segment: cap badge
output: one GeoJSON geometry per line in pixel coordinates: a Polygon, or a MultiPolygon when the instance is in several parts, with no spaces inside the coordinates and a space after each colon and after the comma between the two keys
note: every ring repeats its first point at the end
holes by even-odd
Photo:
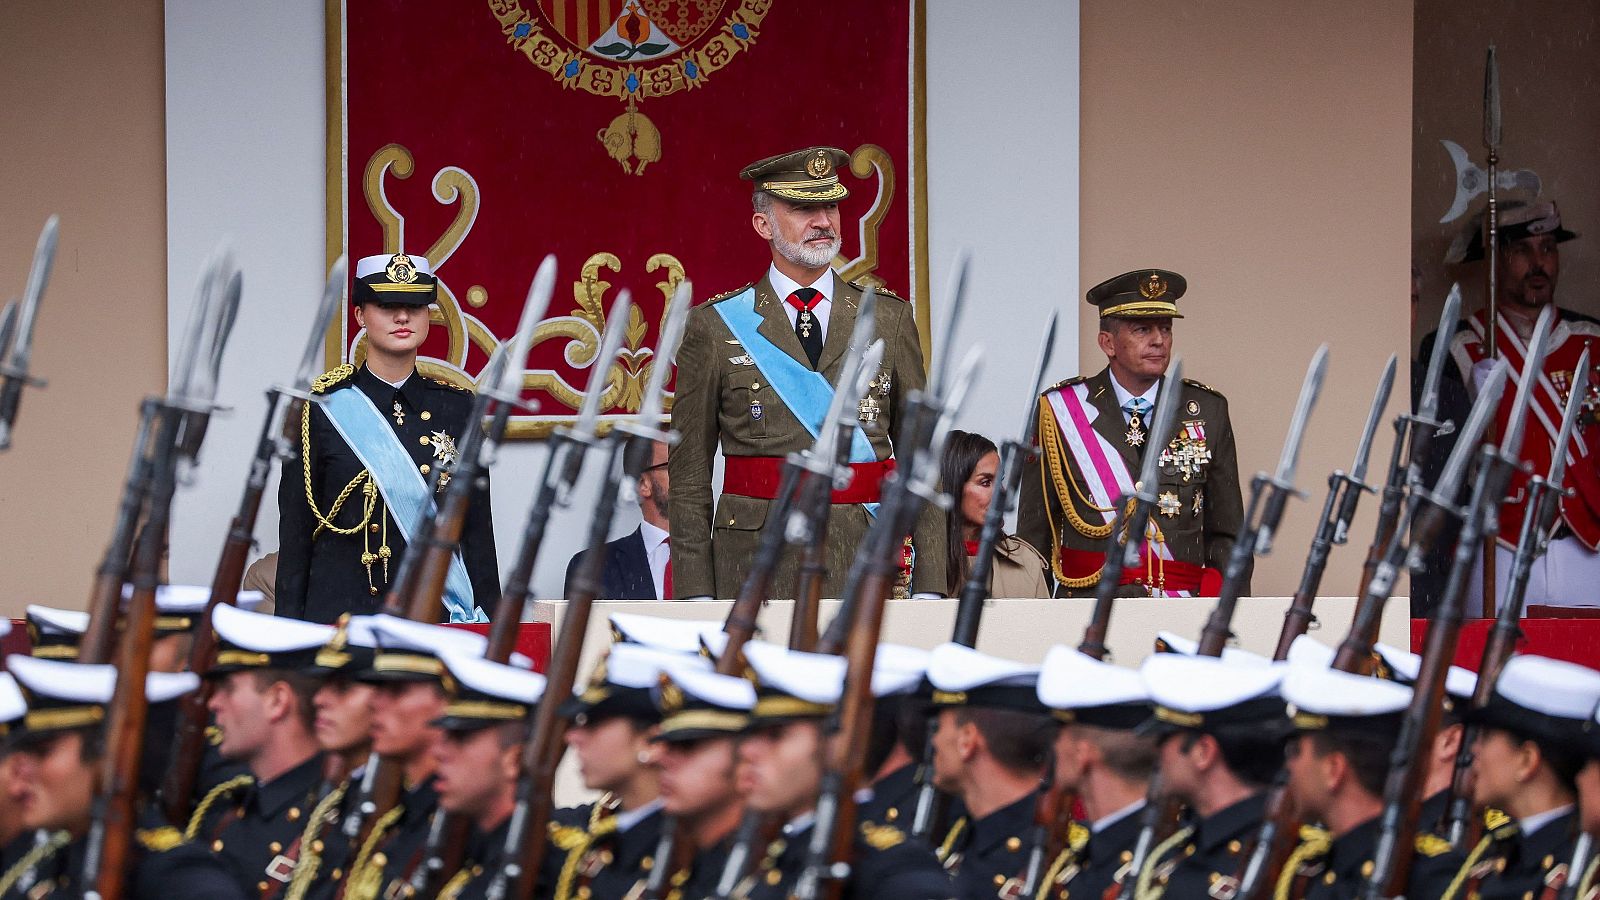
{"type": "Polygon", "coordinates": [[[814,178],[824,178],[832,173],[832,164],[825,151],[818,151],[806,164],[806,171],[814,178]]]}
{"type": "Polygon", "coordinates": [[[396,253],[390,260],[385,269],[386,276],[392,283],[405,284],[413,283],[418,275],[416,268],[409,256],[403,253],[396,253]]]}
{"type": "Polygon", "coordinates": [[[685,700],[682,690],[663,674],[660,682],[659,699],[660,708],[663,715],[672,715],[678,712],[683,708],[685,700]]]}
{"type": "Polygon", "coordinates": [[[1146,280],[1140,284],[1140,295],[1147,300],[1154,300],[1164,295],[1168,289],[1168,284],[1155,273],[1151,273],[1146,280]]]}

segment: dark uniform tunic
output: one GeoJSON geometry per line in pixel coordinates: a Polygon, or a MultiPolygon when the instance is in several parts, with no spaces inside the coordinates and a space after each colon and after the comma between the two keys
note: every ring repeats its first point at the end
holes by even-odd
{"type": "Polygon", "coordinates": [[[1543,825],[1531,834],[1523,834],[1517,822],[1497,815],[1480,842],[1468,855],[1443,897],[1447,900],[1463,900],[1470,897],[1491,900],[1540,896],[1548,880],[1565,873],[1579,831],[1576,813],[1569,812],[1543,825]]]}
{"type": "MultiPolygon", "coordinates": [[[[755,552],[771,501],[724,491],[713,515],[712,464],[719,445],[727,457],[780,457],[812,447],[813,435],[785,405],[714,307],[740,290],[692,309],[680,352],[672,425],[682,436],[670,455],[673,576],[677,597],[711,596],[725,598],[736,596],[755,552]]],[[[878,386],[870,392],[876,418],[859,422],[880,460],[889,457],[900,440],[907,396],[925,383],[919,334],[909,303],[879,291],[875,315],[877,336],[886,342],[878,386]]],[[[838,596],[851,560],[872,521],[860,504],[834,504],[828,522],[828,576],[822,588],[824,597],[838,596]]],[[[818,369],[832,385],[839,381],[862,289],[835,276],[835,288],[818,369]]],[[[918,520],[912,534],[917,551],[912,591],[943,593],[946,563],[942,513],[930,507],[918,520]]],[[[777,349],[811,370],[811,364],[767,276],[755,284],[755,311],[763,320],[758,331],[777,349]]],[[[795,583],[799,562],[798,548],[787,549],[771,582],[781,592],[795,583]]]]}
{"type": "MultiPolygon", "coordinates": [[[[299,454],[286,461],[279,486],[280,538],[275,600],[277,614],[331,624],[343,613],[366,614],[377,612],[391,577],[395,576],[407,541],[380,494],[376,495],[373,515],[355,534],[340,534],[319,525],[318,512],[339,528],[350,529],[363,522],[370,476],[351,487],[341,505],[338,498],[366,469],[320,407],[309,404],[309,482],[317,505],[315,514],[307,501],[307,476],[299,454]],[[385,544],[391,554],[387,562],[376,558],[369,571],[363,563],[364,552],[380,558],[385,544]]],[[[397,389],[366,370],[342,367],[319,378],[313,389],[325,394],[341,390],[359,390],[367,396],[407,450],[425,481],[436,466],[452,466],[455,447],[463,441],[474,399],[469,391],[414,373],[397,389]]],[[[478,605],[489,612],[500,594],[487,475],[476,491],[464,523],[460,550],[478,605]]]]}
{"type": "Polygon", "coordinates": [[[370,851],[364,860],[360,859],[362,848],[357,850],[357,859],[351,864],[344,896],[347,900],[374,900],[409,896],[410,879],[423,863],[432,817],[438,806],[438,797],[431,777],[422,783],[406,791],[401,798],[392,823],[379,835],[376,828],[369,837],[370,851]]]}
{"type": "Polygon", "coordinates": [[[589,804],[561,811],[562,827],[552,829],[555,849],[546,859],[555,863],[554,872],[546,877],[551,891],[546,895],[558,900],[569,900],[580,895],[597,900],[622,900],[646,877],[661,838],[663,815],[656,803],[640,816],[619,815],[616,805],[589,804]]]}
{"type": "Polygon", "coordinates": [[[1267,797],[1262,793],[1249,797],[1219,811],[1191,826],[1182,829],[1154,850],[1139,877],[1140,886],[1147,884],[1156,895],[1184,900],[1209,897],[1222,898],[1237,890],[1237,877],[1242,867],[1244,845],[1253,839],[1262,822],[1267,797]]]}
{"type": "Polygon", "coordinates": [[[219,786],[203,799],[187,829],[202,846],[208,846],[245,892],[262,898],[282,895],[304,850],[301,839],[321,794],[323,757],[317,754],[265,784],[232,782],[219,786]]]}
{"type": "MultiPolygon", "coordinates": [[[[920,843],[909,841],[905,833],[894,827],[863,822],[856,832],[851,858],[852,872],[843,889],[843,896],[855,900],[940,900],[954,896],[954,889],[932,852],[920,843]]],[[[808,816],[805,822],[785,827],[783,835],[769,845],[765,857],[734,893],[735,900],[787,900],[804,872],[813,823],[808,816]]]]}
{"type": "Polygon", "coordinates": [[[1011,896],[1019,885],[1027,860],[1025,839],[1032,827],[1038,792],[1031,792],[1019,800],[980,819],[965,817],[957,820],[939,849],[938,855],[945,869],[954,876],[955,895],[965,900],[991,900],[996,897],[1011,896]]]}
{"type": "MultiPolygon", "coordinates": [[[[360,787],[365,767],[353,771],[349,777],[319,801],[314,814],[321,813],[307,828],[305,844],[296,873],[296,880],[304,880],[307,886],[303,896],[304,900],[334,900],[342,890],[348,873],[347,867],[352,861],[351,840],[344,832],[346,820],[356,812],[360,799],[360,787]]],[[[291,887],[285,900],[302,900],[291,887]]]]}
{"type": "Polygon", "coordinates": [[[862,821],[878,822],[907,828],[915,813],[918,788],[916,776],[919,764],[914,762],[906,764],[884,776],[870,786],[871,794],[869,798],[858,803],[857,816],[862,821]]]}
{"type": "Polygon", "coordinates": [[[487,834],[474,829],[469,839],[462,869],[445,882],[438,895],[438,900],[483,900],[487,897],[489,886],[496,874],[506,863],[504,851],[509,822],[509,818],[487,834]]]}
{"type": "Polygon", "coordinates": [[[1097,832],[1092,832],[1075,822],[1066,848],[1046,873],[1038,897],[1042,900],[1069,900],[1073,898],[1098,900],[1113,883],[1131,884],[1127,871],[1141,827],[1141,806],[1097,832]]]}
{"type": "MultiPolygon", "coordinates": [[[[183,842],[175,828],[137,832],[130,867],[124,882],[124,896],[134,900],[244,900],[255,895],[244,893],[219,862],[201,846],[183,842]]],[[[85,888],[79,881],[84,859],[84,841],[80,839],[44,854],[26,871],[9,871],[5,873],[6,886],[0,900],[42,900],[49,898],[76,900],[83,896],[85,888]]]]}
{"type": "MultiPolygon", "coordinates": [[[[1336,839],[1331,839],[1318,829],[1305,838],[1281,875],[1276,897],[1310,900],[1352,900],[1360,895],[1365,881],[1370,873],[1381,830],[1381,818],[1374,818],[1336,839]]],[[[1462,855],[1453,851],[1447,841],[1433,834],[1418,834],[1405,896],[1418,899],[1442,897],[1463,860],[1462,855]]]]}
{"type": "MultiPolygon", "coordinates": [[[[1048,396],[1086,383],[1088,405],[1096,413],[1090,427],[1117,450],[1132,479],[1138,479],[1144,452],[1160,449],[1128,443],[1129,424],[1120,408],[1109,367],[1088,378],[1073,378],[1053,386],[1040,397],[1039,458],[1024,468],[1019,492],[1018,535],[1044,554],[1059,582],[1057,596],[1093,596],[1098,562],[1081,575],[1077,566],[1063,566],[1061,549],[1103,554],[1107,529],[1104,513],[1090,504],[1090,489],[1062,434],[1048,396]]],[[[1176,400],[1180,404],[1158,481],[1158,504],[1151,517],[1174,560],[1220,570],[1226,563],[1244,518],[1234,439],[1226,398],[1211,388],[1186,378],[1176,400]]],[[[1117,592],[1122,596],[1147,596],[1147,586],[1127,583],[1117,592]]]]}
{"type": "Polygon", "coordinates": [[[726,866],[729,854],[735,839],[735,834],[730,834],[713,846],[696,852],[688,868],[672,873],[667,879],[664,900],[696,900],[714,895],[726,866]]]}

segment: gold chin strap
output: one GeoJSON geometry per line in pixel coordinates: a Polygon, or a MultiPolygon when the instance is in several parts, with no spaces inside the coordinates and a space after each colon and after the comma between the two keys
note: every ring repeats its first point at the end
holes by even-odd
{"type": "Polygon", "coordinates": [[[313,541],[324,530],[346,536],[360,532],[363,538],[361,561],[367,572],[370,593],[376,595],[379,591],[373,580],[373,565],[381,561],[385,585],[389,580],[389,562],[393,554],[388,542],[387,516],[377,511],[379,493],[369,471],[363,469],[342,489],[326,515],[321,512],[315,500],[311,467],[311,444],[310,435],[311,403],[303,405],[301,431],[303,480],[307,504],[319,524],[313,533],[313,541]],[[344,528],[336,525],[333,521],[351,494],[360,485],[363,497],[363,512],[361,520],[352,527],[344,528]],[[371,552],[369,525],[376,515],[382,515],[381,543],[376,554],[371,552]]]}

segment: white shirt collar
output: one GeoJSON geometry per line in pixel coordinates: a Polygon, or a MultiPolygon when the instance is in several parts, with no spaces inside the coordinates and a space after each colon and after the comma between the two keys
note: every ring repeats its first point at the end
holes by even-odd
{"type": "Polygon", "coordinates": [[[647,555],[653,553],[655,549],[668,539],[669,533],[647,521],[641,521],[640,528],[647,555]]]}
{"type": "Polygon", "coordinates": [[[1536,814],[1520,819],[1518,823],[1523,836],[1531,835],[1546,825],[1570,812],[1576,807],[1572,803],[1545,812],[1536,814]]]}
{"type": "Polygon", "coordinates": [[[827,270],[816,282],[810,285],[801,285],[778,270],[775,264],[769,264],[768,278],[780,301],[785,301],[793,293],[803,287],[810,287],[817,290],[821,295],[818,305],[830,305],[835,288],[835,280],[831,269],[827,270]]]}
{"type": "Polygon", "coordinates": [[[1114,374],[1110,374],[1110,380],[1117,398],[1118,407],[1126,410],[1128,401],[1136,396],[1142,397],[1149,402],[1151,410],[1153,410],[1161,384],[1160,378],[1148,389],[1140,395],[1135,395],[1121,385],[1114,374]]]}
{"type": "Polygon", "coordinates": [[[659,797],[631,811],[619,811],[615,816],[618,833],[625,832],[651,814],[662,808],[663,802],[659,797]]]}
{"type": "Polygon", "coordinates": [[[1145,800],[1138,800],[1131,804],[1091,823],[1091,833],[1100,833],[1135,813],[1145,805],[1145,800]]]}

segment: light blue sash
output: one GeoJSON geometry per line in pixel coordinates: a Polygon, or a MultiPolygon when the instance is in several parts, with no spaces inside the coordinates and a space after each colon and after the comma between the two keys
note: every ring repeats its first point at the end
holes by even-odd
{"type": "MultiPolygon", "coordinates": [[[[737,295],[715,303],[714,308],[786,406],[814,438],[833,400],[834,388],[822,374],[806,367],[767,340],[758,330],[764,318],[754,309],[755,291],[753,287],[737,295]]],[[[858,424],[853,430],[850,459],[852,463],[875,462],[877,456],[862,428],[858,424]]]]}
{"type": "MultiPolygon", "coordinates": [[[[336,429],[370,474],[409,547],[412,543],[411,528],[421,521],[425,511],[431,511],[434,503],[429,486],[385,418],[360,389],[353,387],[329,393],[323,400],[323,410],[336,429]]],[[[474,602],[473,589],[458,549],[452,556],[443,598],[449,622],[488,622],[487,616],[474,602]]]]}

